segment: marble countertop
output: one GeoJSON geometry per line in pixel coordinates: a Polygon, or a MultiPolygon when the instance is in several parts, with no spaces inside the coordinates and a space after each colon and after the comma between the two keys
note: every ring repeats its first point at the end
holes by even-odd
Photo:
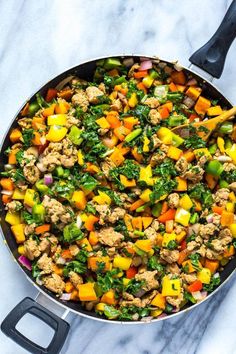
{"type": "MultiPolygon", "coordinates": [[[[46,81],[66,69],[90,58],[111,54],[132,53],[155,55],[172,60],[179,59],[182,64],[188,65],[188,59],[192,52],[205,43],[215,31],[231,1],[227,0],[204,1],[194,0],[147,0],[142,2],[138,0],[111,0],[107,1],[97,0],[71,0],[66,2],[62,0],[40,1],[9,0],[0,2],[1,21],[0,26],[1,37],[0,46],[0,87],[1,123],[0,138],[2,138],[13,116],[23,102],[46,81]]],[[[235,325],[236,317],[236,274],[218,293],[196,309],[169,320],[144,326],[106,324],[70,314],[68,320],[71,324],[71,329],[67,340],[62,350],[62,354],[90,354],[94,352],[98,354],[118,353],[131,354],[204,354],[231,354],[236,353],[235,325]]],[[[0,322],[13,307],[26,296],[35,297],[37,292],[16,265],[1,241],[0,252],[0,277],[1,281],[0,322]]],[[[236,81],[230,79],[236,76],[235,52],[236,41],[229,51],[223,75],[215,83],[233,103],[236,103],[236,81]]],[[[35,326],[35,321],[29,317],[22,325],[26,334],[39,338],[39,344],[45,344],[49,334],[47,330],[35,326]]],[[[27,353],[11,341],[0,332],[1,354],[27,353]]]]}

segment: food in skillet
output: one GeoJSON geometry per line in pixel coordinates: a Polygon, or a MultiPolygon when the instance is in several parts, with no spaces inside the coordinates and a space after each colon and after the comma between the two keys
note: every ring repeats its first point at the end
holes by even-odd
{"type": "Polygon", "coordinates": [[[162,62],[146,60],[134,64],[130,58],[122,63],[115,57],[97,63],[93,81],[87,82],[75,77],[69,78],[60,89],[50,88],[45,96],[36,95],[36,100],[25,106],[18,121],[18,127],[9,132],[12,144],[7,150],[8,162],[1,176],[2,200],[7,211],[6,219],[18,244],[19,261],[30,270],[37,283],[44,286],[65,301],[81,301],[87,310],[94,310],[110,319],[135,320],[150,316],[155,318],[179,311],[183,306],[201,301],[220,283],[220,272],[235,253],[236,241],[235,197],[236,187],[236,125],[231,121],[223,123],[207,142],[203,141],[192,127],[190,136],[184,139],[172,133],[171,128],[184,123],[191,123],[219,115],[225,107],[221,107],[218,102],[208,97],[194,77],[189,77],[179,68],[162,62]]]}

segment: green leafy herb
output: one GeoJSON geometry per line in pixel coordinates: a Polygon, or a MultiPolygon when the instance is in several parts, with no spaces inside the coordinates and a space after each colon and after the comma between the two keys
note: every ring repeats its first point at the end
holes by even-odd
{"type": "Polygon", "coordinates": [[[24,147],[27,148],[31,146],[31,142],[34,137],[34,130],[32,129],[25,129],[24,131],[23,129],[22,135],[24,147]]]}
{"type": "Polygon", "coordinates": [[[142,288],[145,284],[145,281],[144,280],[140,281],[138,281],[134,278],[132,278],[129,282],[125,288],[125,291],[133,295],[137,294],[142,288]]]}
{"type": "Polygon", "coordinates": [[[81,263],[83,262],[75,261],[71,261],[64,267],[63,271],[63,275],[66,277],[68,277],[69,273],[72,271],[73,271],[79,274],[82,274],[86,272],[87,268],[86,264],[81,263]]]}
{"type": "Polygon", "coordinates": [[[163,162],[154,169],[153,172],[154,175],[158,175],[162,177],[176,176],[177,174],[174,163],[172,160],[167,158],[167,159],[163,160],[165,161],[163,162]]]}
{"type": "Polygon", "coordinates": [[[105,305],[104,308],[104,313],[106,317],[110,319],[114,319],[118,317],[120,315],[120,311],[114,308],[113,306],[105,305]]]}
{"type": "Polygon", "coordinates": [[[212,292],[216,286],[217,287],[220,283],[220,276],[217,277],[213,276],[210,283],[208,284],[204,284],[203,286],[203,290],[207,291],[208,292],[212,292]]]}
{"type": "Polygon", "coordinates": [[[187,149],[191,148],[195,149],[202,148],[206,147],[206,142],[197,135],[195,134],[196,135],[191,135],[191,136],[185,139],[184,144],[187,149]]]}
{"type": "Polygon", "coordinates": [[[63,241],[67,243],[71,243],[77,240],[80,240],[84,238],[84,234],[83,233],[76,225],[76,223],[72,223],[70,224],[65,226],[64,230],[63,231],[63,241]]]}
{"type": "Polygon", "coordinates": [[[163,264],[159,263],[159,261],[157,257],[155,256],[153,256],[149,258],[148,263],[148,269],[153,270],[157,270],[159,275],[162,277],[164,274],[165,270],[165,266],[163,264]]]}
{"type": "Polygon", "coordinates": [[[184,294],[184,299],[191,302],[192,303],[194,304],[198,301],[192,296],[193,295],[185,291],[184,294]]]}
{"type": "Polygon", "coordinates": [[[155,203],[156,201],[160,199],[161,196],[171,193],[176,187],[177,186],[177,182],[174,180],[168,180],[160,179],[154,184],[153,188],[153,192],[150,195],[150,199],[151,203],[155,203]]]}
{"type": "Polygon", "coordinates": [[[41,271],[38,266],[37,263],[38,262],[34,262],[32,265],[32,275],[34,278],[38,278],[40,275],[41,271]]]}
{"type": "Polygon", "coordinates": [[[97,283],[98,285],[101,289],[103,293],[104,293],[111,289],[111,288],[118,291],[122,291],[123,289],[123,283],[121,279],[119,278],[113,278],[121,271],[118,269],[113,269],[110,271],[106,272],[106,274],[104,275],[97,274],[97,283]]]}
{"type": "Polygon", "coordinates": [[[197,183],[190,191],[190,197],[191,197],[195,199],[200,200],[205,207],[209,207],[212,205],[213,201],[212,194],[209,188],[208,188],[204,185],[201,183],[197,183]]]}

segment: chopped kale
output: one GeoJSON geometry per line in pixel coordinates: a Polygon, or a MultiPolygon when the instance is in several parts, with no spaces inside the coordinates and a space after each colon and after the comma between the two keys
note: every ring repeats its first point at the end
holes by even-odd
{"type": "Polygon", "coordinates": [[[220,276],[217,277],[213,276],[210,283],[208,284],[204,284],[203,286],[203,290],[207,291],[208,292],[212,292],[215,288],[216,287],[219,285],[221,280],[220,281],[220,276]]]}
{"type": "Polygon", "coordinates": [[[187,149],[191,148],[195,149],[202,148],[206,147],[206,142],[197,135],[195,134],[196,135],[191,135],[191,136],[185,139],[184,144],[187,149]]]}
{"type": "Polygon", "coordinates": [[[167,159],[163,160],[165,161],[163,162],[154,169],[153,172],[154,175],[158,175],[165,178],[166,177],[172,176],[173,177],[177,175],[177,174],[174,163],[172,160],[167,158],[167,159]]]}
{"type": "Polygon", "coordinates": [[[72,223],[70,224],[65,226],[65,227],[63,231],[63,241],[67,243],[71,243],[75,241],[80,240],[84,238],[84,234],[83,233],[76,225],[76,223],[72,223]]]}
{"type": "Polygon", "coordinates": [[[63,270],[63,274],[65,277],[69,277],[68,276],[71,271],[73,271],[79,274],[82,274],[86,272],[87,268],[86,264],[85,264],[81,262],[76,260],[77,261],[72,261],[66,264],[66,265],[63,270]]]}
{"type": "Polygon", "coordinates": [[[177,182],[173,180],[168,180],[160,179],[154,184],[153,188],[153,192],[150,195],[150,199],[151,203],[155,203],[156,201],[160,199],[161,196],[171,193],[176,187],[177,186],[177,182]]]}
{"type": "Polygon", "coordinates": [[[32,139],[34,138],[34,130],[32,129],[25,129],[24,131],[23,129],[22,135],[24,147],[27,148],[31,146],[32,139]]]}

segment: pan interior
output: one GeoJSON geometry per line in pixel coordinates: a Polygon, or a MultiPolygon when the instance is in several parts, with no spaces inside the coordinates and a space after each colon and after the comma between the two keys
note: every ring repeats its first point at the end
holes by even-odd
{"type": "MultiPolygon", "coordinates": [[[[64,79],[70,75],[76,76],[86,80],[92,80],[97,60],[106,58],[97,58],[97,59],[81,64],[66,71],[51,80],[42,87],[30,98],[29,102],[34,101],[36,94],[39,93],[44,96],[49,88],[54,87],[64,79]]],[[[219,104],[229,109],[232,105],[217,88],[195,73],[188,69],[184,68],[185,72],[190,73],[203,85],[204,96],[213,98],[218,100],[219,104]]],[[[13,236],[9,225],[5,221],[5,215],[4,206],[0,200],[1,216],[1,223],[2,233],[11,252],[16,260],[18,259],[19,255],[17,251],[18,246],[13,236]]],[[[61,304],[78,313],[88,316],[101,319],[102,317],[95,313],[85,310],[82,305],[76,302],[63,302],[57,298],[54,294],[45,288],[39,285],[37,285],[40,289],[42,291],[61,304]]],[[[221,274],[221,283],[225,281],[229,277],[236,267],[236,257],[234,257],[225,267],[221,274]]],[[[1,148],[0,170],[4,171],[4,165],[8,162],[4,152],[10,144],[9,136],[8,132],[3,142],[1,148]]],[[[21,108],[16,114],[8,131],[17,126],[16,119],[18,118],[21,108]]],[[[132,57],[133,59],[138,61],[140,60],[140,56],[135,56],[128,55],[126,56],[113,56],[117,58],[123,59],[132,57]]],[[[35,284],[35,281],[30,271],[19,264],[22,269],[35,284]]],[[[141,56],[148,59],[157,60],[156,57],[141,56]]],[[[172,65],[170,62],[159,59],[162,61],[172,65]]],[[[105,321],[112,322],[109,320],[104,318],[105,321]]],[[[184,308],[179,313],[183,312],[184,308]]]]}

